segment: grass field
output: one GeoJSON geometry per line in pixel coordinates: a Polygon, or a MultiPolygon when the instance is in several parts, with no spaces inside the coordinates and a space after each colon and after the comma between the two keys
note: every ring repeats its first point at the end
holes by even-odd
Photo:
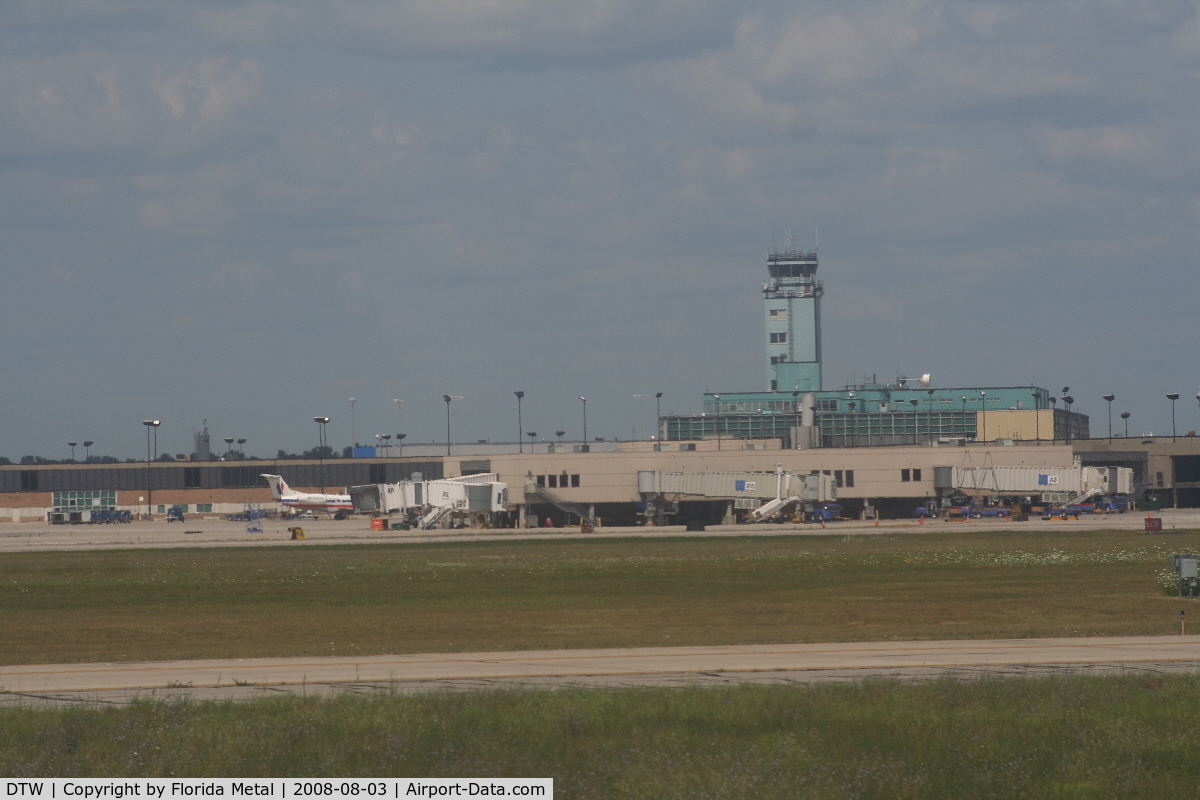
{"type": "Polygon", "coordinates": [[[885,681],[801,688],[750,686],[733,689],[658,689],[361,696],[326,701],[292,697],[237,703],[140,702],[125,708],[0,709],[0,774],[15,778],[40,776],[553,777],[558,798],[969,798],[1156,798],[1193,796],[1200,781],[1200,676],[1078,678],[1074,677],[907,684],[885,681]]]}
{"type": "Polygon", "coordinates": [[[1181,602],[1166,595],[1161,579],[1171,553],[1200,550],[1200,535],[1194,532],[1155,536],[1134,532],[947,533],[844,537],[700,538],[472,543],[25,553],[0,556],[0,607],[3,611],[2,662],[8,664],[233,657],[853,640],[1160,634],[1177,631],[1174,612],[1181,602]]]}

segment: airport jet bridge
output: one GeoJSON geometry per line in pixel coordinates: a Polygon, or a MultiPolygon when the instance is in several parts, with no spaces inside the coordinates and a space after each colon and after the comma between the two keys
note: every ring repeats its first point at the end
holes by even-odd
{"type": "Polygon", "coordinates": [[[349,487],[349,492],[354,511],[378,516],[401,515],[421,529],[430,529],[443,523],[447,517],[483,517],[490,522],[496,514],[506,510],[508,500],[507,484],[498,482],[495,472],[439,480],[403,481],[391,484],[372,484],[349,487]]]}
{"type": "Polygon", "coordinates": [[[732,500],[731,507],[751,510],[751,518],[758,522],[781,513],[796,504],[808,506],[837,500],[836,482],[832,476],[824,474],[793,474],[778,467],[771,473],[665,473],[657,471],[642,471],[638,473],[639,493],[651,503],[664,504],[663,497],[670,495],[732,500]]]}
{"type": "Polygon", "coordinates": [[[1079,497],[1085,494],[1089,497],[1097,495],[1130,495],[1133,490],[1133,471],[1124,467],[1098,467],[1084,466],[1077,460],[1071,467],[1034,467],[988,466],[979,468],[940,466],[934,468],[935,488],[939,490],[955,490],[973,494],[1010,495],[1038,495],[1050,502],[1072,500],[1080,503],[1079,497]]]}

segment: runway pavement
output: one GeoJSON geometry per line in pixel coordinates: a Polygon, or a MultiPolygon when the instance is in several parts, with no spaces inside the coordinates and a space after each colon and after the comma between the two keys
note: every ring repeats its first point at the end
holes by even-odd
{"type": "MultiPolygon", "coordinates": [[[[1123,514],[1087,515],[1078,520],[1046,521],[1036,518],[1023,522],[983,519],[966,522],[931,520],[921,524],[917,520],[843,521],[815,524],[709,526],[705,532],[686,532],[683,526],[604,528],[582,535],[577,528],[484,529],[415,531],[371,531],[366,517],[344,520],[264,521],[262,533],[247,533],[245,524],[214,517],[191,516],[183,524],[161,521],[103,525],[49,525],[45,523],[0,523],[0,553],[110,549],[249,546],[280,546],[301,547],[325,544],[408,543],[466,541],[504,541],[559,539],[696,536],[858,535],[1016,530],[1143,530],[1145,513],[1133,512],[1123,514]],[[302,526],[306,539],[291,541],[288,527],[302,526]]],[[[1200,509],[1172,509],[1154,513],[1163,520],[1164,532],[1200,529],[1200,509]]]]}
{"type": "Polygon", "coordinates": [[[1100,672],[1123,671],[1200,672],[1200,636],[1169,636],[996,640],[902,641],[770,645],[389,655],[354,658],[330,657],[241,659],[161,662],[0,666],[0,701],[11,704],[79,702],[125,703],[136,697],[239,699],[283,691],[323,694],[387,690],[402,692],[510,687],[641,686],[727,685],[733,683],[808,683],[825,680],[845,681],[885,675],[919,680],[946,674],[962,677],[1043,674],[1050,672],[1100,672]]]}

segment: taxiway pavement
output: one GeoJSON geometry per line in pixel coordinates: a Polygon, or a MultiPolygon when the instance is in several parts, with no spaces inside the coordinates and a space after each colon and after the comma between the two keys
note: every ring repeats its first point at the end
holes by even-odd
{"type": "MultiPolygon", "coordinates": [[[[813,535],[857,535],[1015,530],[1144,530],[1145,512],[1131,512],[1122,514],[1086,515],[1077,520],[1049,521],[1036,518],[1023,522],[989,519],[962,521],[931,520],[922,524],[916,520],[841,521],[824,524],[755,524],[728,526],[708,526],[704,532],[687,532],[683,526],[647,527],[604,527],[585,535],[576,528],[478,529],[414,531],[372,531],[366,518],[358,517],[340,521],[328,519],[295,521],[264,520],[262,532],[248,533],[244,522],[231,522],[221,518],[192,515],[182,524],[159,520],[105,525],[49,525],[43,522],[0,523],[0,553],[108,549],[246,546],[309,546],[325,544],[405,543],[623,538],[813,535]],[[296,525],[304,529],[305,540],[291,540],[287,529],[296,525]]],[[[1163,532],[1200,530],[1200,509],[1171,509],[1153,513],[1163,521],[1163,532]]]]}
{"type": "Polygon", "coordinates": [[[373,691],[405,692],[456,689],[605,686],[609,687],[726,685],[736,683],[808,683],[825,680],[845,681],[880,676],[923,679],[939,676],[1027,675],[1051,672],[1200,672],[1200,636],[1154,636],[998,640],[900,641],[767,645],[417,654],[352,657],[263,658],[131,663],[91,663],[0,667],[0,701],[14,704],[79,702],[124,703],[138,697],[239,699],[283,691],[316,694],[373,691]]]}

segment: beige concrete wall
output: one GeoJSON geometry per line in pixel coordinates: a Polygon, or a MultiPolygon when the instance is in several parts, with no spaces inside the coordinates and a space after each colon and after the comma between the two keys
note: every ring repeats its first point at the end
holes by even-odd
{"type": "MultiPolygon", "coordinates": [[[[1007,447],[975,442],[963,447],[929,447],[915,446],[789,450],[773,449],[754,450],[730,447],[732,442],[699,441],[697,451],[655,451],[651,442],[623,444],[621,452],[509,454],[488,456],[492,470],[508,485],[511,503],[523,503],[526,480],[538,475],[580,475],[580,487],[554,489],[562,498],[581,503],[629,503],[638,501],[637,475],[642,469],[669,472],[772,472],[778,463],[791,472],[854,470],[855,486],[838,489],[841,498],[921,497],[934,495],[934,466],[984,466],[989,456],[996,466],[1034,466],[1065,467],[1073,464],[1073,449],[1065,445],[1022,443],[1007,447]],[[921,481],[901,481],[901,469],[921,469],[921,481]]],[[[270,503],[270,490],[265,488],[157,490],[153,495],[155,505],[210,503],[270,503]]],[[[52,498],[50,492],[0,494],[0,508],[49,508],[52,498]]],[[[118,505],[130,508],[144,502],[145,490],[118,492],[118,505]]],[[[466,456],[445,459],[445,477],[461,475],[461,462],[483,458],[466,456]]],[[[317,487],[296,487],[300,491],[318,491],[317,487]]],[[[328,487],[330,491],[341,491],[341,487],[328,487]]]]}
{"type": "Polygon", "coordinates": [[[1010,439],[1023,441],[1052,440],[1054,435],[1054,409],[1045,409],[1037,410],[1003,410],[978,412],[978,433],[981,441],[994,441],[998,439],[1010,439]]]}
{"type": "Polygon", "coordinates": [[[1070,467],[1074,461],[1073,450],[1066,445],[1032,444],[1003,447],[973,443],[964,447],[923,447],[917,446],[799,450],[550,454],[493,456],[490,465],[510,487],[510,500],[520,502],[527,475],[580,474],[580,488],[553,489],[565,499],[583,503],[634,502],[641,499],[637,492],[637,471],[646,470],[669,472],[772,472],[778,464],[795,473],[830,470],[854,470],[856,486],[839,489],[840,498],[915,497],[933,495],[933,466],[983,466],[989,454],[993,465],[1070,467]],[[902,481],[901,470],[922,469],[921,481],[902,481]]]}

